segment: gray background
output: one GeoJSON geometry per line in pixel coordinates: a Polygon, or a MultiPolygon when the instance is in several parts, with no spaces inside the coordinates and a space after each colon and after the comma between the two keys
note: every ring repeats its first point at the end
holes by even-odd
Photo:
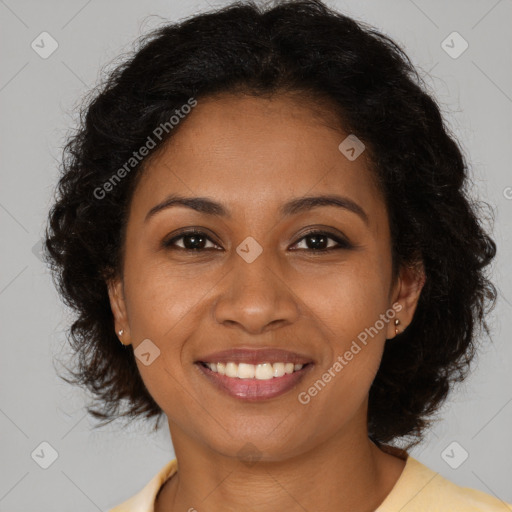
{"type": "MultiPolygon", "coordinates": [[[[94,432],[84,410],[86,394],[57,379],[51,358],[66,355],[65,332],[72,316],[61,304],[46,269],[37,254],[57,176],[57,168],[64,137],[77,118],[76,107],[84,93],[98,81],[101,68],[129,49],[136,37],[166,20],[173,20],[229,2],[181,1],[46,1],[0,0],[0,50],[2,58],[0,81],[1,178],[0,199],[1,258],[0,291],[1,352],[0,367],[0,511],[79,512],[109,509],[141,489],[167,461],[174,457],[166,423],[160,432],[151,435],[143,423],[134,423],[127,429],[118,424],[94,432]],[[30,45],[45,30],[58,42],[58,49],[45,60],[30,45]],[[58,452],[58,457],[48,469],[42,469],[31,456],[44,440],[58,452]]],[[[494,343],[486,342],[471,377],[454,392],[439,416],[443,418],[412,455],[457,484],[478,489],[512,503],[512,444],[510,440],[512,417],[511,270],[512,239],[509,232],[512,209],[511,141],[512,75],[510,62],[512,5],[510,0],[450,1],[400,0],[329,1],[329,5],[373,25],[402,44],[441,104],[444,115],[469,157],[477,196],[491,203],[496,209],[495,239],[499,250],[493,273],[501,297],[491,318],[494,343]],[[470,44],[467,50],[456,59],[448,55],[440,44],[455,30],[470,44]],[[454,459],[461,458],[461,446],[470,457],[455,470],[446,461],[446,448],[455,441],[454,459]]],[[[460,41],[450,45],[460,49],[460,41]]]]}

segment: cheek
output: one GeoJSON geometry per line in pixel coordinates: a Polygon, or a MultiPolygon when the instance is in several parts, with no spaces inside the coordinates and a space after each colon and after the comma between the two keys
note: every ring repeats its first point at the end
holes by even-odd
{"type": "Polygon", "coordinates": [[[169,400],[175,402],[183,392],[180,383],[185,381],[185,369],[183,365],[190,364],[184,351],[187,346],[187,340],[193,336],[198,327],[199,318],[205,314],[201,299],[207,291],[203,280],[202,284],[195,279],[179,277],[175,269],[172,274],[167,267],[160,266],[140,265],[140,271],[130,273],[125,281],[125,291],[132,344],[136,355],[149,352],[151,364],[145,365],[143,357],[136,357],[136,362],[141,376],[148,390],[158,404],[165,410],[169,410],[169,400]]]}
{"type": "MultiPolygon", "coordinates": [[[[363,256],[358,256],[342,265],[334,266],[327,272],[311,274],[303,273],[295,283],[294,290],[304,301],[314,314],[314,318],[319,324],[328,337],[339,350],[343,350],[352,339],[356,339],[360,333],[364,333],[376,323],[389,306],[387,299],[389,283],[388,269],[383,267],[376,259],[363,256]]],[[[378,328],[380,337],[385,336],[385,330],[379,321],[378,328]]],[[[365,339],[363,334],[360,339],[365,339]]]]}
{"type": "Polygon", "coordinates": [[[125,284],[130,330],[137,367],[147,389],[155,401],[167,413],[174,410],[186,410],[186,400],[188,396],[183,390],[183,384],[187,378],[187,364],[191,364],[184,353],[188,339],[192,337],[197,329],[197,316],[201,314],[201,290],[189,278],[186,285],[184,279],[172,275],[162,267],[153,267],[149,266],[140,266],[141,271],[132,274],[125,284]],[[150,364],[145,364],[142,353],[150,352],[150,364]]]}
{"type": "Polygon", "coordinates": [[[168,266],[160,265],[139,265],[140,271],[131,273],[125,282],[125,288],[127,300],[127,310],[130,323],[130,328],[135,345],[144,338],[151,338],[158,342],[167,345],[169,340],[175,339],[178,334],[180,338],[185,338],[187,334],[186,329],[192,319],[201,311],[202,303],[201,299],[208,289],[204,280],[197,276],[185,276],[179,269],[173,269],[168,266]]]}
{"type": "Polygon", "coordinates": [[[324,335],[328,357],[322,363],[322,370],[329,373],[323,380],[328,381],[332,393],[350,407],[349,402],[362,400],[367,392],[379,367],[386,338],[387,326],[394,320],[388,310],[387,293],[388,289],[387,270],[375,258],[359,257],[352,260],[350,264],[340,265],[327,275],[311,276],[301,282],[301,289],[297,294],[305,298],[308,308],[313,314],[313,318],[324,335]]]}
{"type": "Polygon", "coordinates": [[[303,383],[298,391],[303,393],[300,403],[304,404],[311,417],[321,417],[326,419],[322,427],[324,432],[331,432],[360,412],[366,401],[369,390],[380,365],[385,343],[387,323],[381,319],[387,308],[386,294],[380,279],[374,272],[354,266],[333,273],[330,277],[315,282],[323,286],[314,288],[304,283],[304,293],[308,293],[308,305],[313,312],[315,320],[324,334],[326,358],[322,362],[322,367],[317,374],[307,382],[303,383]]]}

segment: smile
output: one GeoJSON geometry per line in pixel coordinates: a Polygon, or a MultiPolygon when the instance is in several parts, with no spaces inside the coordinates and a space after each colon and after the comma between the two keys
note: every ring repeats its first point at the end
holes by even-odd
{"type": "Polygon", "coordinates": [[[225,363],[201,363],[208,367],[213,372],[229,377],[243,379],[251,379],[255,378],[259,380],[267,380],[284,376],[284,375],[293,373],[302,369],[305,365],[301,364],[285,363],[283,362],[254,364],[229,362],[225,363]]]}
{"type": "Polygon", "coordinates": [[[278,397],[295,388],[305,376],[313,367],[312,363],[304,364],[282,363],[284,362],[254,364],[229,362],[225,363],[210,363],[200,362],[195,364],[203,376],[213,385],[215,389],[234,398],[252,401],[258,401],[278,397]]]}

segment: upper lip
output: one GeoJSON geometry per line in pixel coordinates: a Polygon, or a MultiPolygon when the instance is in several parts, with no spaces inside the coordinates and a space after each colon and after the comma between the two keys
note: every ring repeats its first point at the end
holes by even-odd
{"type": "Polygon", "coordinates": [[[272,348],[251,349],[241,348],[233,348],[212,353],[199,357],[196,362],[215,363],[225,363],[229,362],[253,364],[272,363],[281,362],[286,363],[301,364],[305,365],[314,361],[311,357],[287,350],[272,348]]]}

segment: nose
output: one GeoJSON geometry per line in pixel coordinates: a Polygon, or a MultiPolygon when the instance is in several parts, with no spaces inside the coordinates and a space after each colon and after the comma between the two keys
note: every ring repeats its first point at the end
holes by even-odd
{"type": "Polygon", "coordinates": [[[218,323],[222,324],[228,327],[236,327],[250,334],[258,334],[294,323],[300,315],[299,302],[290,285],[284,279],[279,270],[279,266],[272,263],[265,250],[259,257],[249,264],[237,254],[233,255],[234,259],[233,268],[223,281],[223,287],[214,305],[214,315],[218,323]]]}

